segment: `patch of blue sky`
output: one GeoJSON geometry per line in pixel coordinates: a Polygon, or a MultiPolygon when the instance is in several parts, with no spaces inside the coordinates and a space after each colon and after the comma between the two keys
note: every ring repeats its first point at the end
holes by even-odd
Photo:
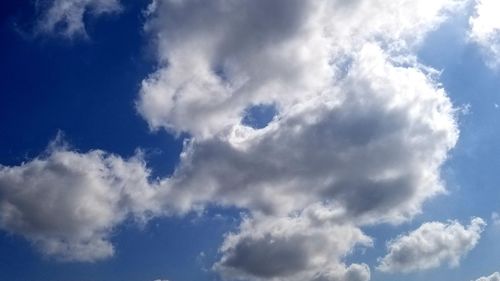
{"type": "Polygon", "coordinates": [[[260,129],[266,127],[273,119],[278,114],[278,110],[274,104],[260,104],[251,107],[247,109],[243,118],[242,123],[247,126],[251,127],[255,129],[260,129]]]}
{"type": "MultiPolygon", "coordinates": [[[[176,138],[163,131],[151,133],[146,123],[135,111],[134,104],[142,79],[154,68],[153,61],[147,58],[141,27],[142,21],[136,12],[144,8],[138,1],[135,5],[129,2],[128,11],[119,16],[97,22],[92,30],[92,39],[88,41],[79,38],[72,41],[41,39],[27,40],[20,37],[12,26],[15,19],[10,20],[2,26],[2,42],[7,42],[2,46],[0,74],[4,78],[0,86],[0,117],[2,127],[0,131],[0,159],[2,164],[9,165],[18,164],[39,154],[58,131],[62,131],[70,145],[81,151],[100,149],[127,157],[132,156],[137,149],[143,149],[154,176],[164,176],[172,172],[178,160],[178,156],[182,148],[182,139],[176,138]]],[[[20,5],[19,9],[27,8],[20,5]]]]}

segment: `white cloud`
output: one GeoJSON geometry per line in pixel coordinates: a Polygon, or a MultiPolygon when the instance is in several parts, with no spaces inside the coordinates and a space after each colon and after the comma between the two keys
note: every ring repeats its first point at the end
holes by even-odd
{"type": "Polygon", "coordinates": [[[455,221],[452,221],[446,224],[437,222],[426,223],[414,231],[390,241],[387,246],[388,250],[388,254],[384,257],[380,259],[379,270],[387,272],[409,272],[429,269],[438,267],[446,262],[450,266],[458,266],[462,258],[471,250],[475,247],[486,224],[481,218],[475,218],[471,220],[470,225],[466,227],[455,221]]]}
{"type": "Polygon", "coordinates": [[[70,38],[76,36],[87,36],[84,20],[85,15],[98,16],[104,14],[109,14],[121,12],[122,8],[119,0],[49,0],[42,8],[42,13],[37,26],[38,32],[59,34],[70,38]]]}
{"type": "Polygon", "coordinates": [[[500,273],[498,272],[496,272],[491,275],[486,277],[482,277],[478,279],[475,280],[477,281],[500,281],[500,273]]]}
{"type": "Polygon", "coordinates": [[[443,12],[454,6],[455,1],[384,1],[316,1],[243,1],[235,2],[159,1],[146,29],[157,36],[159,61],[166,65],[144,82],[137,108],[153,128],[164,127],[175,132],[187,132],[195,136],[185,148],[181,162],[174,176],[166,181],[173,191],[169,196],[179,208],[186,209],[212,202],[241,207],[260,212],[286,214],[321,200],[334,200],[339,210],[350,216],[372,220],[401,221],[419,212],[421,203],[427,198],[443,191],[438,169],[446,158],[447,151],[454,146],[458,135],[453,108],[448,98],[430,73],[410,60],[392,57],[395,46],[411,46],[442,21],[443,12]],[[246,108],[261,103],[277,105],[278,117],[267,128],[256,130],[240,124],[246,108]],[[394,46],[385,50],[378,45],[394,46]]]}
{"type": "Polygon", "coordinates": [[[98,150],[82,153],[74,152],[53,144],[46,155],[14,167],[0,166],[0,228],[9,232],[21,235],[30,240],[44,254],[61,260],[78,261],[92,261],[113,256],[114,250],[109,240],[113,228],[130,216],[140,220],[144,220],[155,206],[150,199],[152,191],[147,182],[148,172],[139,156],[125,160],[115,155],[108,154],[98,150]]]}
{"type": "Polygon", "coordinates": [[[487,55],[486,60],[487,65],[493,68],[496,68],[500,66],[500,18],[498,14],[500,10],[500,2],[496,0],[476,0],[475,3],[474,14],[469,18],[470,28],[470,39],[481,47],[487,55]]]}

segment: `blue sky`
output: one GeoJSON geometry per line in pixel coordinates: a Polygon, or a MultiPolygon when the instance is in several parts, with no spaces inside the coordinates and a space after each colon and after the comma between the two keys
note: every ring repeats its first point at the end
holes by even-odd
{"type": "Polygon", "coordinates": [[[495,16],[496,0],[440,0],[433,4],[423,1],[359,1],[348,5],[341,1],[210,1],[47,0],[43,1],[8,1],[0,4],[0,213],[0,281],[100,281],[287,280],[320,281],[463,280],[494,281],[500,270],[500,233],[498,175],[500,134],[497,124],[500,112],[500,23],[495,16]]]}

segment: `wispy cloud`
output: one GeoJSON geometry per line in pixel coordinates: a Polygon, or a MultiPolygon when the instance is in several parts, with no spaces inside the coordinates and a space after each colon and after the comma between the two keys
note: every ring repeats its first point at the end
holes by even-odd
{"type": "Polygon", "coordinates": [[[41,33],[59,35],[69,38],[73,38],[78,36],[87,37],[87,33],[84,20],[87,15],[95,16],[96,17],[105,14],[110,14],[122,12],[122,7],[119,0],[49,0],[42,3],[39,7],[41,10],[41,14],[36,26],[36,32],[41,33]]]}

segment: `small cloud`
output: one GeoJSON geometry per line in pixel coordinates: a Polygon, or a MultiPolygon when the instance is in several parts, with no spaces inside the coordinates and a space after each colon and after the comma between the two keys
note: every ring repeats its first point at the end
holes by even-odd
{"type": "Polygon", "coordinates": [[[475,247],[479,240],[486,224],[481,218],[473,218],[469,226],[465,226],[456,221],[451,221],[447,223],[433,222],[425,223],[417,229],[405,235],[401,235],[387,244],[388,254],[384,257],[379,259],[380,264],[377,269],[384,272],[413,272],[436,268],[446,263],[453,267],[458,266],[462,258],[475,247]]]}
{"type": "Polygon", "coordinates": [[[82,36],[86,39],[87,35],[84,19],[86,14],[96,17],[105,14],[114,14],[119,13],[124,9],[119,1],[120,0],[52,0],[46,7],[42,7],[42,12],[36,27],[36,31],[40,33],[60,35],[67,38],[73,38],[76,36],[82,36]]]}
{"type": "Polygon", "coordinates": [[[491,216],[491,220],[493,225],[496,226],[500,226],[500,216],[497,212],[493,212],[491,216]]]}
{"type": "Polygon", "coordinates": [[[462,104],[464,105],[460,106],[458,110],[459,110],[460,114],[466,116],[464,115],[468,115],[472,113],[471,108],[471,104],[469,103],[465,104],[462,104]]]}
{"type": "Polygon", "coordinates": [[[481,277],[475,281],[500,281],[500,273],[498,272],[496,272],[491,275],[486,277],[481,277]]]}
{"type": "Polygon", "coordinates": [[[209,271],[209,267],[207,266],[206,253],[202,251],[203,252],[200,252],[196,258],[196,263],[200,266],[202,271],[207,272],[209,271]]]}

